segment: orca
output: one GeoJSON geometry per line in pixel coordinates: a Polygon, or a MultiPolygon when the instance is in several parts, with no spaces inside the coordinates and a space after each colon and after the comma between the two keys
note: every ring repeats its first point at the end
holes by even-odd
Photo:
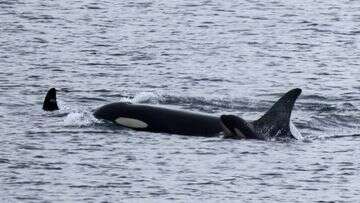
{"type": "MultiPolygon", "coordinates": [[[[127,102],[119,102],[107,104],[96,109],[93,114],[95,118],[112,122],[118,125],[129,128],[134,130],[173,134],[210,137],[217,136],[223,132],[224,138],[237,139],[258,139],[262,140],[277,139],[287,139],[292,138],[299,139],[293,133],[293,126],[291,122],[291,113],[296,100],[303,91],[299,87],[288,92],[284,95],[260,118],[254,121],[247,121],[235,115],[226,115],[216,116],[193,112],[178,110],[152,105],[138,104],[134,104],[127,102]]],[[[56,88],[51,88],[47,94],[44,101],[43,108],[46,111],[54,111],[59,109],[56,100],[56,88]]]]}
{"type": "Polygon", "coordinates": [[[52,89],[49,89],[45,97],[43,104],[43,110],[46,111],[52,111],[59,110],[59,108],[57,104],[56,95],[56,89],[54,88],[50,88],[52,89]]]}
{"type": "Polygon", "coordinates": [[[202,135],[207,137],[214,136],[222,132],[222,128],[219,117],[198,113],[171,109],[163,107],[139,104],[135,104],[118,102],[105,105],[97,109],[94,113],[95,118],[111,121],[122,126],[137,130],[155,132],[162,132],[171,134],[190,135],[202,135]]]}
{"type": "Polygon", "coordinates": [[[288,92],[277,101],[260,119],[253,121],[247,121],[237,116],[233,115],[221,115],[220,117],[222,125],[224,129],[225,137],[236,139],[254,139],[267,140],[272,139],[285,140],[289,138],[301,139],[301,136],[291,121],[291,113],[296,100],[303,90],[298,88],[292,90],[288,92]]]}

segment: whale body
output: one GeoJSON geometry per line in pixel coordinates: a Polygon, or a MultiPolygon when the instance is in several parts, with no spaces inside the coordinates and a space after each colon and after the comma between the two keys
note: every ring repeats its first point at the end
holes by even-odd
{"type": "Polygon", "coordinates": [[[94,116],[98,119],[102,119],[113,122],[122,126],[138,130],[154,132],[163,132],[171,134],[190,135],[215,136],[222,131],[222,128],[219,117],[203,114],[166,108],[164,107],[126,103],[118,102],[120,103],[113,103],[105,105],[99,108],[94,112],[94,116]]]}
{"type": "MultiPolygon", "coordinates": [[[[147,131],[152,132],[196,136],[203,136],[207,137],[218,136],[219,133],[224,133],[224,138],[241,139],[255,139],[266,140],[275,138],[278,139],[286,139],[291,138],[298,139],[300,136],[292,134],[295,130],[297,135],[299,134],[295,127],[291,122],[291,114],[296,100],[303,90],[296,88],[288,92],[284,95],[259,119],[252,121],[248,121],[235,115],[226,115],[216,116],[193,112],[172,109],[164,107],[152,105],[136,104],[125,102],[118,102],[107,104],[96,109],[94,113],[95,118],[109,121],[121,126],[140,131],[147,131]]],[[[43,108],[46,111],[53,111],[58,110],[56,99],[56,90],[53,88],[48,91],[44,101],[43,108]]]]}

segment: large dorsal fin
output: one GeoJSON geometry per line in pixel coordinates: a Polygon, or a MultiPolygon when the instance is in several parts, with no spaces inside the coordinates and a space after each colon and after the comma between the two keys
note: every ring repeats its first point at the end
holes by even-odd
{"type": "Polygon", "coordinates": [[[47,93],[45,99],[44,98],[43,109],[45,111],[52,111],[59,110],[57,103],[56,96],[56,90],[55,88],[51,88],[47,93]]]}
{"type": "Polygon", "coordinates": [[[301,94],[302,90],[298,88],[289,91],[276,102],[261,118],[251,123],[254,125],[254,130],[259,134],[261,134],[269,138],[277,137],[278,138],[283,138],[294,137],[291,132],[290,127],[290,123],[291,113],[293,109],[296,100],[300,94],[301,94]]]}

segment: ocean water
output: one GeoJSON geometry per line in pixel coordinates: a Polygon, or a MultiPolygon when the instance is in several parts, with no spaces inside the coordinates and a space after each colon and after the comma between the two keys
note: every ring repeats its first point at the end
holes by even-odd
{"type": "Polygon", "coordinates": [[[286,0],[264,1],[257,0],[225,1],[208,0],[204,1],[118,1],[112,0],[94,1],[88,0],[40,1],[0,0],[0,202],[9,202],[213,202],[356,202],[360,201],[360,9],[360,2],[356,0],[286,0]],[[304,91],[295,105],[293,120],[305,140],[288,142],[245,140],[225,140],[220,137],[209,138],[137,132],[101,122],[92,117],[92,110],[107,103],[121,101],[159,105],[217,115],[234,114],[250,120],[258,118],[285,92],[298,87],[304,91]],[[61,112],[43,112],[41,108],[46,91],[52,87],[57,87],[61,112]]]}

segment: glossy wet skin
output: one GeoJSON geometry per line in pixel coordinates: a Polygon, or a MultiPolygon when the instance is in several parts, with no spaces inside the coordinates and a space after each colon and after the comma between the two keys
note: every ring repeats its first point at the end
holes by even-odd
{"type": "Polygon", "coordinates": [[[113,103],[111,104],[105,105],[97,109],[94,114],[96,118],[114,122],[125,127],[129,127],[135,130],[138,130],[154,132],[195,136],[202,136],[209,137],[218,136],[222,129],[219,117],[203,114],[192,112],[176,110],[163,107],[137,104],[123,103],[113,103]],[[120,118],[131,120],[135,123],[139,123],[142,127],[140,128],[132,126],[132,124],[127,124],[124,122],[120,123],[115,120],[120,118]]]}

